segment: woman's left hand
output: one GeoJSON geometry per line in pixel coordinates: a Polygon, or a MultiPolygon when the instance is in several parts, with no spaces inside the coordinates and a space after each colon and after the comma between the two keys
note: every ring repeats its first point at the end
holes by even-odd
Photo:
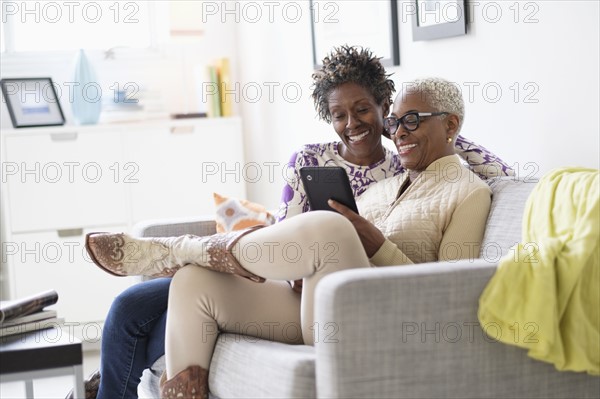
{"type": "Polygon", "coordinates": [[[329,200],[328,205],[345,217],[352,223],[359,236],[359,237],[368,257],[371,258],[379,249],[385,241],[385,237],[377,227],[370,222],[353,211],[344,205],[334,200],[329,200]]]}

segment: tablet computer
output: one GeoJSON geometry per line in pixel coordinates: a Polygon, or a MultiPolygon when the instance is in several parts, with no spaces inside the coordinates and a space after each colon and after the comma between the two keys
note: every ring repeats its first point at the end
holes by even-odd
{"type": "Polygon", "coordinates": [[[358,211],[351,186],[346,171],[341,167],[318,167],[304,167],[300,168],[300,175],[308,200],[311,210],[324,210],[335,211],[326,203],[330,198],[346,206],[358,214],[358,211]]]}

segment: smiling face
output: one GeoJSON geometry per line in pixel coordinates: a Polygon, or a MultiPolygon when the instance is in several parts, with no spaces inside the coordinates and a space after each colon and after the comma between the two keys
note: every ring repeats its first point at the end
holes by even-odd
{"type": "Polygon", "coordinates": [[[364,166],[373,164],[384,158],[384,152],[381,140],[383,129],[383,117],[387,115],[389,108],[387,102],[378,106],[373,96],[368,90],[355,83],[345,83],[332,90],[328,97],[328,106],[334,129],[342,141],[339,151],[343,158],[349,162],[364,166]]]}
{"type": "MultiPolygon", "coordinates": [[[[454,141],[448,142],[448,138],[454,139],[457,132],[459,119],[456,115],[450,114],[445,116],[421,117],[419,127],[413,131],[407,131],[401,124],[393,137],[402,165],[407,169],[415,171],[423,171],[434,161],[445,156],[454,154],[454,141]]],[[[446,110],[437,110],[427,104],[426,99],[421,93],[400,93],[393,104],[392,116],[400,118],[409,112],[442,112],[446,110]]]]}

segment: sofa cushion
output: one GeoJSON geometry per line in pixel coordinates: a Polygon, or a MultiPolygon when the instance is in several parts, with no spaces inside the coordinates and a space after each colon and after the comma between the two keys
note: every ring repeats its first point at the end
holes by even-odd
{"type": "MultiPolygon", "coordinates": [[[[302,345],[289,345],[236,334],[220,334],[212,359],[210,367],[209,382],[211,397],[224,398],[316,398],[315,371],[315,352],[313,347],[302,345]]],[[[159,398],[159,379],[165,367],[164,356],[153,364],[152,369],[145,370],[140,384],[138,388],[138,397],[143,398],[159,398]]]]}
{"type": "Polygon", "coordinates": [[[509,253],[511,247],[521,241],[522,218],[526,202],[530,193],[537,182],[530,180],[519,180],[514,177],[499,177],[488,180],[488,184],[492,190],[492,201],[480,253],[480,257],[492,262],[498,262],[501,257],[509,253]]]}
{"type": "Polygon", "coordinates": [[[313,347],[302,345],[289,345],[246,336],[231,334],[221,334],[211,362],[211,369],[209,377],[209,387],[214,395],[224,398],[240,397],[249,398],[316,398],[315,371],[315,352],[313,347]]]}

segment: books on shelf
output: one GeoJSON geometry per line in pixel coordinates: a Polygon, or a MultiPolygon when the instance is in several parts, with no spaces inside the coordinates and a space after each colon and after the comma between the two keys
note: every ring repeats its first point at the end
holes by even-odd
{"type": "Polygon", "coordinates": [[[221,58],[218,62],[218,70],[219,88],[220,94],[221,116],[227,117],[232,115],[232,108],[233,102],[236,96],[232,92],[237,89],[232,85],[230,74],[229,58],[221,58]]]}
{"type": "Polygon", "coordinates": [[[203,97],[207,103],[208,117],[233,116],[233,103],[236,98],[234,91],[238,89],[232,83],[230,73],[230,66],[228,58],[222,58],[207,66],[207,84],[203,88],[205,91],[203,97]]]}
{"type": "Polygon", "coordinates": [[[217,67],[213,65],[209,65],[207,68],[208,80],[208,84],[204,86],[205,90],[204,97],[208,103],[207,105],[208,117],[221,117],[220,91],[219,86],[218,72],[217,67]]]}
{"type": "Polygon", "coordinates": [[[49,328],[58,325],[62,320],[58,318],[56,310],[44,310],[45,307],[55,304],[58,300],[58,296],[57,292],[53,290],[49,290],[20,299],[8,301],[0,301],[0,337],[49,328]]]}

